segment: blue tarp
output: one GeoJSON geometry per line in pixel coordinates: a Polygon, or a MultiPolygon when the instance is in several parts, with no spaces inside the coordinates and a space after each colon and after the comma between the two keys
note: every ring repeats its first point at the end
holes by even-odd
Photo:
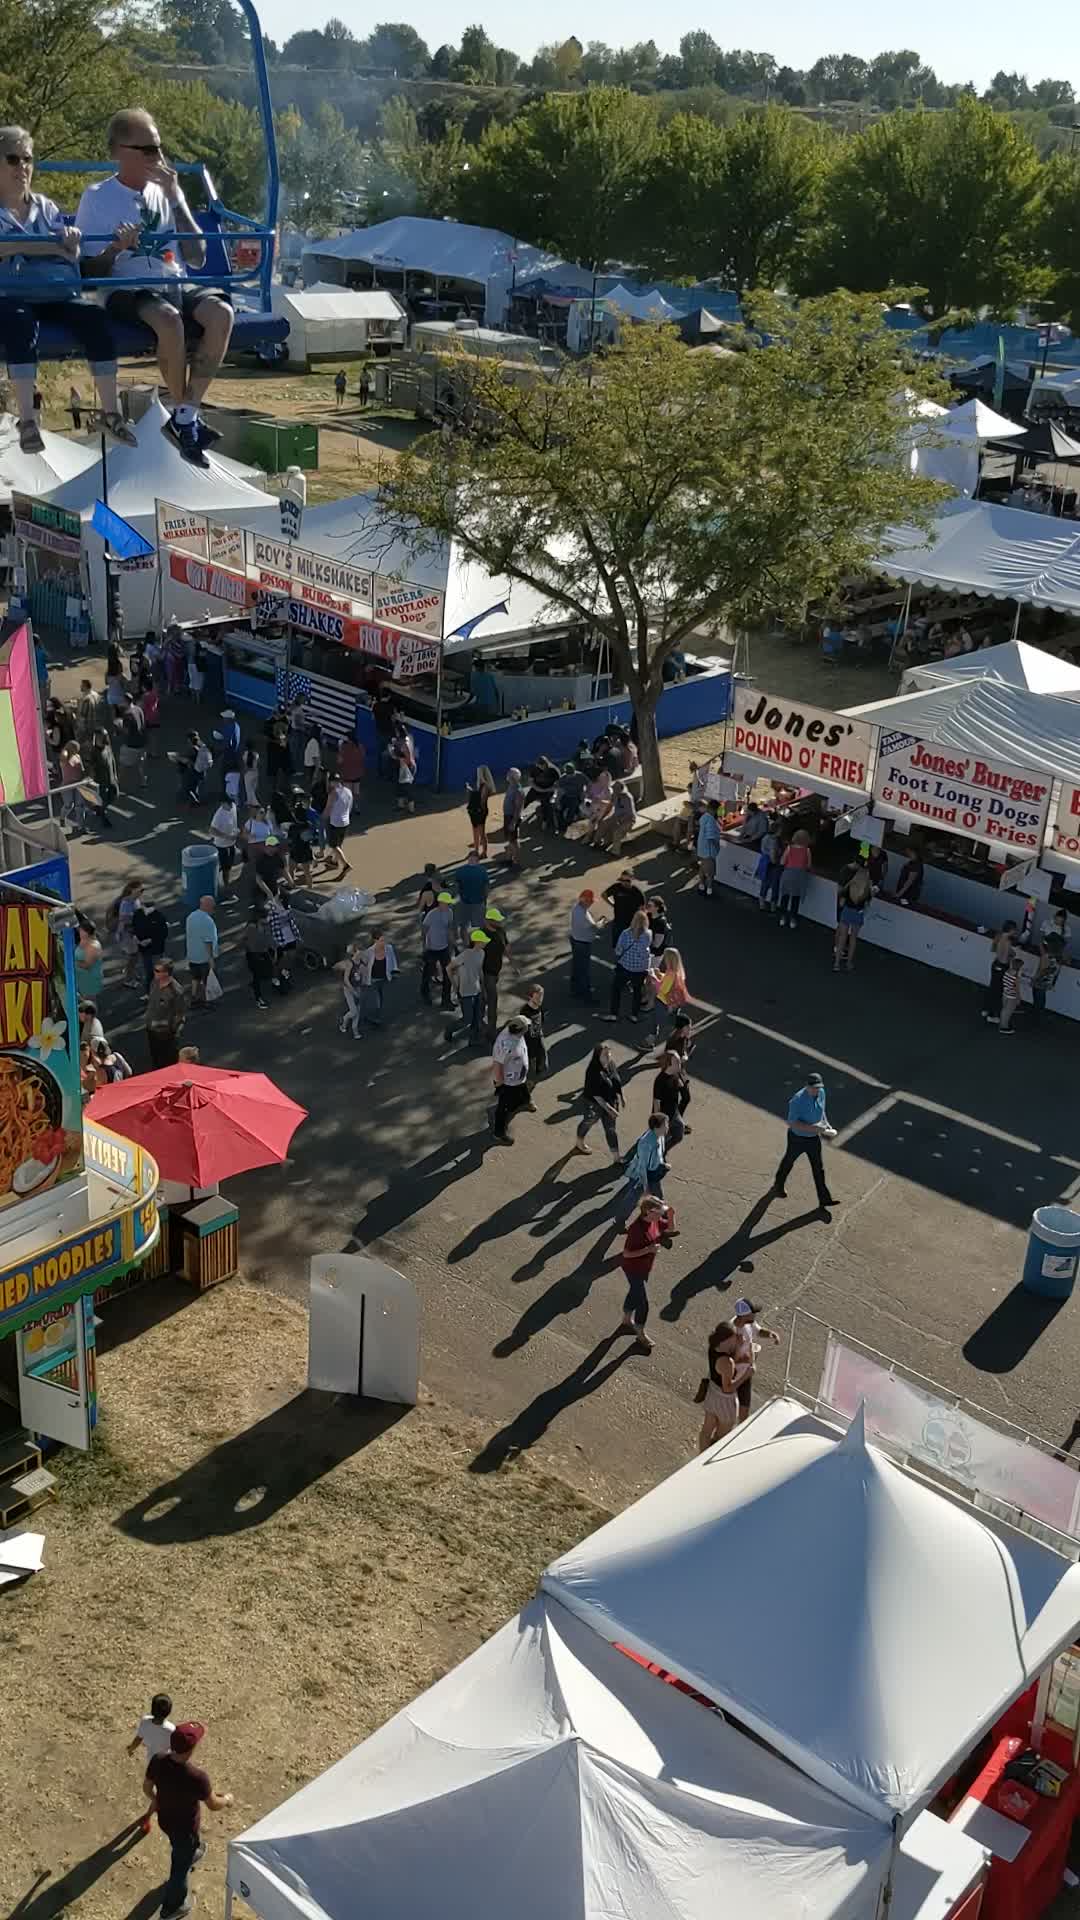
{"type": "Polygon", "coordinates": [[[122,559],[140,558],[154,553],[154,547],[121,516],[99,500],[95,502],[91,520],[92,527],[107,544],[115,556],[122,559]]]}

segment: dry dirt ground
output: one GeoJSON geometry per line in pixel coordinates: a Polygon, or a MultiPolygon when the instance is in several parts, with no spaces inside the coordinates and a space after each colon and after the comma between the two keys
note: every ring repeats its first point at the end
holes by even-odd
{"type": "Polygon", "coordinates": [[[236,1282],[193,1301],[177,1282],[171,1319],[159,1292],[152,1320],[136,1296],[109,1309],[114,1346],[101,1359],[101,1391],[109,1406],[108,1435],[89,1458],[60,1456],[61,1501],[45,1511],[46,1570],[0,1600],[0,1652],[6,1676],[0,1735],[0,1795],[6,1812],[0,1858],[0,1912],[44,1920],[72,1911],[95,1920],[148,1920],[167,1856],[163,1838],[124,1831],[141,1808],[141,1763],[123,1750],[155,1690],[172,1693],[176,1718],[204,1719],[210,1730],[202,1753],[216,1787],[234,1792],[235,1807],[208,1822],[212,1851],[199,1877],[202,1909],[221,1913],[225,1835],[239,1832],[342,1754],[488,1636],[529,1596],[545,1563],[608,1516],[527,1458],[494,1477],[467,1471],[483,1433],[426,1395],[416,1411],[368,1413],[305,1389],[307,1320],[303,1307],[236,1282]]]}

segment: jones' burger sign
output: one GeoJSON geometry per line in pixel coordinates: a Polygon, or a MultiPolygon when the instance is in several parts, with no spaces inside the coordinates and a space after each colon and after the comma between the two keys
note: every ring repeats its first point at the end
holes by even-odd
{"type": "Polygon", "coordinates": [[[862,722],[748,687],[737,687],[734,698],[734,724],[726,760],[732,755],[794,785],[804,785],[865,794],[868,784],[873,729],[862,722]]]}
{"type": "Polygon", "coordinates": [[[972,838],[1015,851],[1039,853],[1043,843],[1052,779],[1031,770],[1012,767],[902,733],[882,732],[873,789],[876,811],[895,816],[910,816],[972,838]]]}

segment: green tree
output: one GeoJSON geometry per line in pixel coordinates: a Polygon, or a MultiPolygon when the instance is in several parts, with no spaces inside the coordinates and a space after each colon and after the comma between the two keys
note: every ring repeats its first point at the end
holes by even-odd
{"type": "Polygon", "coordinates": [[[575,36],[571,36],[555,49],[554,60],[558,82],[563,87],[571,86],[579,81],[582,62],[583,50],[580,42],[575,36]]]}
{"type": "Polygon", "coordinates": [[[166,27],[174,33],[181,58],[197,59],[210,67],[229,62],[248,61],[250,51],[246,26],[242,16],[232,5],[230,0],[165,0],[162,12],[166,27]]]}
{"type": "Polygon", "coordinates": [[[520,57],[514,51],[501,47],[496,47],[496,84],[500,86],[509,86],[513,83],[521,65],[520,57]]]}
{"type": "Polygon", "coordinates": [[[711,84],[715,80],[721,55],[720,49],[710,34],[701,29],[684,35],[679,44],[682,78],[681,84],[688,87],[711,84]]]}
{"type": "Polygon", "coordinates": [[[450,79],[457,57],[457,51],[450,45],[445,43],[435,50],[431,63],[431,71],[433,78],[450,79]]]}
{"type": "Polygon", "coordinates": [[[465,28],[452,75],[456,80],[482,84],[495,84],[497,70],[497,49],[481,25],[473,25],[465,28]]]}
{"type": "Polygon", "coordinates": [[[408,23],[378,23],[367,39],[361,43],[364,64],[393,73],[403,78],[413,77],[425,73],[432,62],[427,45],[416,30],[408,23]]]}
{"type": "Polygon", "coordinates": [[[900,285],[924,288],[929,312],[987,305],[1001,311],[1032,294],[1041,180],[1038,158],[1030,141],[1003,115],[967,96],[946,112],[888,116],[841,146],[823,188],[823,221],[815,248],[798,275],[800,284],[812,290],[841,285],[858,291],[900,285]]]}
{"type": "Polygon", "coordinates": [[[1080,331],[1080,155],[1063,151],[1051,157],[1045,168],[1041,236],[1043,252],[1051,275],[1050,294],[1056,312],[1067,320],[1074,331],[1080,331]]]}
{"type": "Polygon", "coordinates": [[[203,81],[183,85],[155,78],[140,91],[140,99],[155,113],[169,156],[204,163],[223,202],[239,212],[261,215],[264,202],[266,174],[265,145],[257,115],[242,104],[213,95],[203,81]]]}
{"type": "Polygon", "coordinates": [[[809,603],[831,592],[842,577],[865,570],[890,523],[927,524],[940,490],[913,477],[896,457],[896,342],[884,329],[877,301],[840,295],[794,308],[772,298],[758,302],[752,318],[770,335],[770,346],[725,360],[684,351],[671,329],[627,329],[593,380],[584,365],[571,363],[550,382],[524,388],[504,384],[497,366],[470,360],[462,368],[490,431],[426,440],[395,467],[382,492],[383,521],[418,551],[448,537],[492,571],[534,588],[607,641],[634,706],[648,801],[663,793],[655,721],[664,660],[696,631],[751,625],[779,612],[797,624],[809,603]]]}
{"type": "Polygon", "coordinates": [[[301,67],[323,68],[332,64],[323,32],[318,29],[303,29],[293,34],[285,41],[281,53],[282,63],[301,67]]]}
{"type": "Polygon", "coordinates": [[[635,244],[634,211],[642,191],[657,135],[654,107],[625,90],[592,87],[578,95],[550,95],[526,108],[506,127],[490,127],[483,137],[462,187],[463,217],[527,236],[593,268],[635,244]]]}
{"type": "Polygon", "coordinates": [[[120,7],[97,4],[97,0],[0,0],[0,78],[4,119],[25,125],[34,137],[39,158],[102,158],[105,126],[115,102],[138,97],[142,74],[123,41],[124,15],[120,7]]]}
{"type": "Polygon", "coordinates": [[[457,125],[449,126],[439,141],[425,140],[421,135],[415,111],[403,96],[395,96],[382,108],[379,137],[368,156],[367,195],[369,219],[374,222],[405,213],[421,213],[437,218],[456,214],[461,182],[468,171],[474,153],[457,125]]]}
{"type": "Polygon", "coordinates": [[[291,198],[293,216],[298,223],[313,229],[334,226],[341,216],[343,195],[360,195],[368,185],[369,155],[355,133],[347,127],[340,112],[328,102],[321,101],[311,122],[304,121],[293,109],[282,115],[277,126],[281,179],[291,198]]]}
{"type": "Polygon", "coordinates": [[[605,43],[590,40],[582,57],[580,72],[580,78],[586,85],[602,85],[610,81],[613,58],[612,50],[605,43]]]}
{"type": "Polygon", "coordinates": [[[774,286],[784,279],[799,256],[816,211],[824,169],[824,141],[816,129],[785,108],[749,109],[724,130],[697,116],[679,116],[665,127],[644,202],[641,255],[652,271],[676,275],[717,276],[740,292],[759,286],[774,286]]]}

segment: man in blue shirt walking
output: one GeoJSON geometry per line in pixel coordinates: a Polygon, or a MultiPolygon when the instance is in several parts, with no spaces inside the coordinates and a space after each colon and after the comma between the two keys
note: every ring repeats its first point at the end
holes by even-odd
{"type": "Polygon", "coordinates": [[[488,871],[478,852],[472,849],[464,865],[458,868],[454,877],[457,883],[459,898],[455,911],[455,917],[459,933],[466,939],[473,928],[483,928],[489,885],[488,871]]]}
{"type": "Polygon", "coordinates": [[[786,1197],[786,1179],[797,1159],[805,1153],[809,1161],[814,1180],[819,1207],[822,1211],[838,1204],[829,1192],[822,1161],[822,1139],[835,1137],[836,1130],[827,1121],[825,1088],[820,1074],[813,1072],[808,1075],[802,1088],[793,1095],[789,1103],[787,1119],[788,1127],[787,1146],[776,1173],[773,1189],[778,1197],[786,1197]]]}

